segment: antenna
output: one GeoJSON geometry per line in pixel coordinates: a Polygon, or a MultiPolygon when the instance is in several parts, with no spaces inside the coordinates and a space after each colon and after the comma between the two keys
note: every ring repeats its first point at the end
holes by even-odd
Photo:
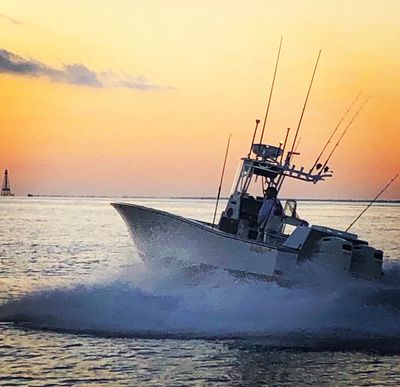
{"type": "Polygon", "coordinates": [[[369,101],[370,97],[368,96],[364,101],[345,128],[343,132],[339,138],[337,142],[329,155],[327,159],[323,165],[320,170],[320,173],[324,170],[327,164],[336,150],[344,136],[347,132],[349,128],[352,124],[355,119],[364,107],[367,102],[369,101]]]}
{"type": "Polygon", "coordinates": [[[319,161],[333,137],[342,123],[344,119],[357,101],[362,94],[362,92],[360,92],[353,101],[342,116],[335,128],[328,139],[320,153],[316,159],[311,169],[310,168],[310,173],[312,173],[312,172],[317,165],[319,161]]]}
{"type": "Polygon", "coordinates": [[[262,144],[265,129],[271,101],[275,82],[277,71],[280,55],[283,38],[281,35],[281,37],[278,52],[278,53],[275,66],[273,78],[272,82],[268,101],[265,115],[263,125],[262,131],[260,139],[260,144],[262,144]]]}
{"type": "Polygon", "coordinates": [[[258,118],[256,121],[256,125],[255,127],[253,136],[251,144],[248,155],[247,157],[249,158],[250,157],[254,142],[258,127],[258,126],[260,122],[260,121],[258,118]]]}
{"type": "Polygon", "coordinates": [[[291,149],[290,153],[292,153],[296,143],[297,138],[301,125],[304,114],[308,100],[311,89],[315,75],[320,57],[321,53],[321,50],[319,50],[318,56],[316,61],[311,80],[309,86],[305,101],[303,107],[295,135],[291,149]]]}
{"type": "Polygon", "coordinates": [[[396,179],[397,179],[398,175],[397,173],[377,195],[367,206],[356,218],[348,227],[346,230],[347,233],[350,229],[361,217],[371,206],[386,190],[396,179]]]}
{"type": "Polygon", "coordinates": [[[223,181],[225,170],[226,163],[227,157],[229,150],[230,141],[231,137],[231,133],[228,138],[227,146],[226,148],[224,160],[223,165],[220,182],[218,191],[215,209],[213,218],[212,227],[213,228],[214,228],[216,215],[218,207],[220,197],[221,189],[223,181]]]}

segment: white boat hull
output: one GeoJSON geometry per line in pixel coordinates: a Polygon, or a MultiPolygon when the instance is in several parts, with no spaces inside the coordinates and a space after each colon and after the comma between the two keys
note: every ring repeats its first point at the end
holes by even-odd
{"type": "Polygon", "coordinates": [[[216,228],[212,228],[209,224],[161,211],[132,204],[113,203],[113,205],[120,214],[126,223],[138,250],[143,259],[159,260],[172,259],[192,265],[201,264],[234,271],[260,275],[266,279],[275,280],[281,277],[283,271],[295,266],[298,258],[296,250],[288,248],[279,248],[262,244],[255,241],[248,240],[220,231],[216,228]]]}

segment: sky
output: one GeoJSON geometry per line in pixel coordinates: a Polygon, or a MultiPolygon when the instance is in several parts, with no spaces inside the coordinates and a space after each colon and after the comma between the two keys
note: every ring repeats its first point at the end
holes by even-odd
{"type": "MultiPolygon", "coordinates": [[[[334,128],[356,95],[363,93],[353,114],[364,98],[371,97],[344,137],[329,164],[335,175],[327,181],[315,184],[286,180],[281,193],[283,197],[308,198],[371,199],[400,169],[400,71],[400,2],[396,0],[352,0],[210,1],[170,0],[126,1],[80,0],[61,1],[5,0],[0,5],[0,170],[9,169],[12,190],[17,194],[172,196],[216,196],[227,138],[232,134],[222,194],[228,195],[240,157],[247,155],[256,119],[264,116],[280,39],[283,35],[282,50],[266,130],[266,142],[276,145],[283,139],[288,126],[293,139],[318,51],[322,53],[299,135],[301,139],[295,164],[309,169],[334,128]]],[[[387,199],[400,199],[400,178],[381,197],[387,199]]],[[[338,136],[351,118],[351,113],[338,131],[338,136]]]]}

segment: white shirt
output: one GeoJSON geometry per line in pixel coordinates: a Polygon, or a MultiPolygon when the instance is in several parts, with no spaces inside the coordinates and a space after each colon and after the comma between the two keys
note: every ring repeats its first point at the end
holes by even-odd
{"type": "Polygon", "coordinates": [[[275,215],[275,212],[280,204],[280,202],[276,199],[265,199],[259,212],[258,217],[258,224],[262,224],[265,220],[269,220],[271,218],[275,215]]]}

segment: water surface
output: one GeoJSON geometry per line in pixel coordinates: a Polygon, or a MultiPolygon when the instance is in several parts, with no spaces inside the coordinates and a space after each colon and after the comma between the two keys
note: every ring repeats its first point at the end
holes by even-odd
{"type": "MultiPolygon", "coordinates": [[[[335,287],[335,279],[327,275],[320,287],[312,289],[282,289],[273,284],[239,280],[222,271],[188,277],[186,273],[172,268],[142,266],[123,222],[109,203],[116,199],[58,198],[1,198],[0,205],[0,340],[0,385],[68,385],[72,384],[149,385],[372,385],[398,385],[400,381],[400,303],[399,299],[400,259],[400,206],[395,204],[374,205],[352,230],[385,252],[386,274],[381,284],[370,284],[363,281],[347,281],[339,288],[335,287]]],[[[299,214],[313,223],[344,229],[363,208],[364,203],[299,202],[299,214]]],[[[128,201],[207,221],[212,219],[214,201],[190,199],[123,199],[128,201]]]]}

